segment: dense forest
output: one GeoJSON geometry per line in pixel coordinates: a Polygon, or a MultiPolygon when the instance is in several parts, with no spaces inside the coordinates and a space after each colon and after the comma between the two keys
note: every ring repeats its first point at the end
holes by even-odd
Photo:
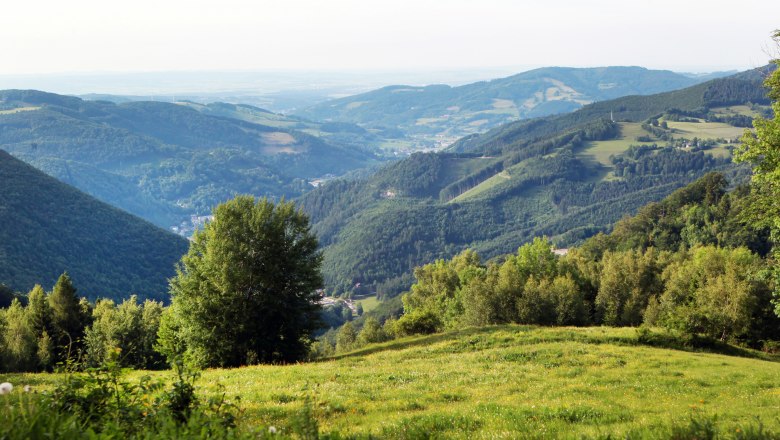
{"type": "Polygon", "coordinates": [[[686,344],[703,345],[724,341],[776,352],[780,338],[780,320],[772,297],[778,286],[771,273],[776,262],[770,253],[774,242],[770,237],[770,227],[755,224],[749,219],[757,197],[752,186],[742,185],[728,192],[729,183],[721,173],[710,173],[659,202],[646,205],[634,216],[619,220],[610,234],[598,234],[561,255],[555,253],[551,241],[539,237],[519,247],[515,253],[498,256],[484,263],[478,252],[468,249],[448,260],[442,259],[414,268],[415,282],[403,297],[403,316],[399,304],[380,309],[323,336],[314,349],[322,355],[351,350],[371,342],[380,342],[399,336],[505,323],[552,325],[595,325],[665,327],[682,335],[686,344]]]}
{"type": "Polygon", "coordinates": [[[79,283],[80,294],[93,300],[100,297],[111,298],[126,298],[133,293],[145,298],[165,299],[167,290],[167,279],[174,274],[174,263],[186,252],[187,241],[148,222],[97,200],[43,173],[0,150],[0,225],[0,282],[15,291],[29,291],[36,284],[52,285],[65,270],[79,283]]]}
{"type": "Polygon", "coordinates": [[[0,92],[0,147],[53,176],[111,204],[167,228],[188,219],[191,214],[206,214],[218,203],[242,192],[273,197],[294,197],[310,189],[309,180],[329,174],[339,175],[377,162],[378,158],[350,127],[331,127],[333,132],[343,129],[351,132],[339,137],[335,132],[322,138],[296,129],[296,125],[284,124],[266,112],[251,107],[200,106],[186,103],[138,102],[116,103],[88,100],[35,91],[9,90],[0,92]]]}
{"type": "MultiPolygon", "coordinates": [[[[408,287],[408,275],[416,265],[442,258],[450,258],[468,247],[488,259],[511,251],[534,237],[546,235],[560,248],[575,244],[596,233],[609,230],[616,221],[648,203],[657,201],[711,171],[722,171],[734,185],[747,181],[749,169],[732,164],[727,152],[732,146],[719,139],[695,139],[659,126],[684,112],[716,118],[711,110],[725,105],[753,105],[765,112],[770,101],[762,84],[769,67],[731,77],[716,79],[687,89],[648,96],[636,96],[591,104],[573,113],[512,123],[476,137],[466,138],[444,152],[419,154],[384,168],[368,178],[331,182],[301,198],[301,205],[309,214],[325,251],[324,273],[330,294],[350,293],[358,283],[369,289],[392,286],[395,294],[408,287]],[[604,142],[619,139],[627,122],[644,126],[642,139],[631,139],[605,163],[594,160],[591,152],[604,142]],[[654,131],[654,120],[660,131],[671,133],[667,141],[654,131]],[[719,145],[724,154],[714,154],[711,145],[719,145]]],[[[740,117],[736,129],[743,125],[740,117]]]]}

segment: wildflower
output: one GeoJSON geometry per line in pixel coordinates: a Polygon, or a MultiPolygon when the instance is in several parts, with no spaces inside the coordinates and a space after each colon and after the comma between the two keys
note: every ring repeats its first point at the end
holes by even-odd
{"type": "Polygon", "coordinates": [[[270,426],[268,430],[269,430],[269,433],[274,434],[278,433],[277,432],[277,428],[276,430],[275,426],[270,426]]]}
{"type": "Polygon", "coordinates": [[[3,382],[5,383],[0,384],[0,395],[3,395],[8,394],[12,391],[13,387],[12,383],[7,382],[3,382]]]}
{"type": "Polygon", "coordinates": [[[27,393],[31,392],[32,389],[30,385],[25,385],[23,388],[24,392],[27,393]]]}

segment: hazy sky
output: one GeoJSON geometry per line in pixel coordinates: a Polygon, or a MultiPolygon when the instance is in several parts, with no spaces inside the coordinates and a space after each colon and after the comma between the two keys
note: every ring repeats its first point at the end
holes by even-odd
{"type": "Polygon", "coordinates": [[[0,30],[0,74],[112,71],[230,70],[295,69],[313,70],[482,68],[500,66],[578,66],[635,65],[676,70],[700,71],[751,68],[767,63],[771,30],[780,27],[780,0],[722,0],[532,0],[174,0],[24,0],[3,2],[0,12],[4,18],[0,30]]]}

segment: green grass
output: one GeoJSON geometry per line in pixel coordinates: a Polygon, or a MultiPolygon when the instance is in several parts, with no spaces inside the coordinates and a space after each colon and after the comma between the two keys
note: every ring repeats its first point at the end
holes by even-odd
{"type": "MultiPolygon", "coordinates": [[[[753,110],[750,106],[746,105],[733,105],[735,106],[719,107],[710,109],[714,113],[721,115],[741,115],[751,117],[755,117],[761,114],[757,111],[753,110]]],[[[762,106],[762,108],[767,108],[766,106],[762,106]]]]}
{"type": "Polygon", "coordinates": [[[374,309],[378,306],[380,302],[375,295],[374,295],[358,299],[357,302],[361,304],[364,312],[368,312],[374,309]]]}
{"type": "Polygon", "coordinates": [[[652,136],[642,128],[640,123],[619,123],[621,132],[620,136],[616,140],[598,141],[589,142],[587,146],[580,152],[580,156],[594,160],[600,164],[609,167],[613,167],[608,158],[612,155],[618,155],[626,151],[632,145],[650,145],[654,143],[662,143],[658,139],[651,142],[639,142],[635,139],[640,136],[652,136]]]}
{"type": "Polygon", "coordinates": [[[674,138],[679,138],[683,137],[689,139],[696,137],[703,139],[714,139],[718,138],[731,139],[736,139],[742,136],[746,128],[735,127],[724,123],[708,122],[687,122],[667,121],[669,128],[675,129],[674,138]]]}
{"type": "MultiPolygon", "coordinates": [[[[634,328],[545,328],[509,325],[406,338],[372,346],[326,361],[284,366],[258,366],[227,370],[206,370],[199,384],[201,393],[211,394],[219,392],[217,384],[222,384],[229,397],[241,396],[245,424],[286,426],[308,401],[323,431],[354,435],[372,434],[392,438],[418,438],[414,432],[449,438],[574,438],[613,434],[621,437],[630,432],[688,420],[692,416],[717,417],[718,425],[731,429],[760,420],[767,428],[776,431],[780,428],[780,365],[772,357],[737,349],[728,350],[740,356],[659,348],[640,344],[634,328]]],[[[1,377],[14,383],[30,383],[38,387],[55,379],[55,375],[36,374],[1,377]]],[[[656,334],[656,340],[663,340],[666,334],[656,334]]],[[[153,375],[171,376],[169,371],[153,375]]]]}
{"type": "Polygon", "coordinates": [[[449,203],[455,203],[464,201],[475,198],[494,187],[499,185],[511,179],[511,175],[505,170],[489,178],[472,188],[464,192],[458,196],[452,199],[449,203]]]}

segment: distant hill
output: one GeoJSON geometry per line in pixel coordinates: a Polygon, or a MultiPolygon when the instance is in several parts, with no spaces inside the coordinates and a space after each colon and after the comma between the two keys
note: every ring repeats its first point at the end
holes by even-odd
{"type": "Polygon", "coordinates": [[[743,181],[750,171],[730,164],[730,150],[755,114],[766,114],[768,100],[759,71],[711,81],[674,92],[645,96],[633,96],[590,104],[574,112],[506,124],[484,134],[464,138],[442,153],[417,154],[388,166],[363,180],[331,182],[300,199],[325,247],[324,271],[329,288],[337,292],[352,290],[357,283],[391,293],[408,285],[408,275],[415,266],[450,256],[468,247],[488,258],[509,253],[534,236],[548,235],[560,246],[572,245],[598,232],[609,230],[616,221],[650,202],[659,200],[711,170],[723,171],[731,182],[743,181]]]}
{"type": "MultiPolygon", "coordinates": [[[[153,102],[128,102],[119,104],[103,101],[85,101],[77,98],[29,90],[0,90],[0,147],[53,175],[107,202],[167,227],[189,218],[190,214],[210,212],[211,207],[237,193],[249,193],[259,196],[294,197],[311,188],[307,181],[325,175],[338,175],[377,162],[377,157],[361,141],[343,142],[336,137],[343,130],[335,129],[330,134],[332,141],[290,127],[266,125],[232,117],[239,112],[218,111],[218,105],[201,109],[194,105],[153,102]]],[[[355,135],[347,132],[342,139],[355,135]]]]}
{"type": "Polygon", "coordinates": [[[639,67],[576,68],[548,67],[529,71],[508,77],[455,87],[444,85],[433,85],[425,87],[391,86],[362,94],[320,103],[296,114],[315,120],[350,122],[360,124],[367,128],[398,128],[407,134],[436,139],[446,142],[468,134],[478,133],[511,121],[573,111],[589,103],[630,95],[648,95],[691,86],[708,78],[694,78],[669,71],[651,70],[639,67]]]}
{"type": "Polygon", "coordinates": [[[88,195],[45,174],[0,149],[0,254],[0,282],[18,291],[27,292],[37,282],[49,290],[62,272],[67,271],[72,277],[80,295],[93,299],[98,297],[121,298],[134,294],[147,298],[167,299],[167,279],[174,275],[174,265],[186,251],[188,244],[186,240],[163,230],[139,218],[103,203],[88,195]]]}

